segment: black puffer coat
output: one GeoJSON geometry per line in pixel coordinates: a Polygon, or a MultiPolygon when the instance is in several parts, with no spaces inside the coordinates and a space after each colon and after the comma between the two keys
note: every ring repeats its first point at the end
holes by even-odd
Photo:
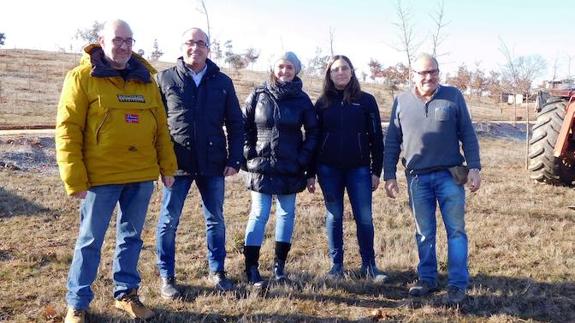
{"type": "Polygon", "coordinates": [[[311,101],[307,94],[302,91],[302,81],[297,77],[291,82],[271,86],[267,84],[257,88],[251,93],[242,109],[245,129],[244,139],[244,155],[246,162],[243,167],[247,172],[247,186],[251,190],[267,194],[290,194],[302,191],[306,185],[306,172],[310,166],[318,141],[318,121],[311,101]],[[302,125],[305,130],[305,135],[302,129],[302,125]]]}

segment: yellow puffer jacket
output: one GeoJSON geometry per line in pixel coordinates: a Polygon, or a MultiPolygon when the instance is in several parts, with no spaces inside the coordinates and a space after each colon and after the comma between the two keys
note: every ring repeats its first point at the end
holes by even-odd
{"type": "Polygon", "coordinates": [[[70,71],[66,76],[58,107],[55,141],[60,174],[68,194],[85,191],[94,186],[109,184],[121,184],[153,180],[157,179],[159,175],[170,176],[174,175],[177,165],[172,143],[169,134],[164,106],[156,83],[150,75],[156,72],[142,57],[134,54],[129,62],[125,79],[105,64],[103,50],[97,45],[90,45],[86,49],[79,66],[70,71]]]}

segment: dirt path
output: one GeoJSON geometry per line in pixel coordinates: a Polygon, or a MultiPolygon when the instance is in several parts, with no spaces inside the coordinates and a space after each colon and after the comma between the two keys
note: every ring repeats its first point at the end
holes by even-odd
{"type": "Polygon", "coordinates": [[[40,136],[45,135],[53,136],[55,131],[54,129],[10,129],[8,130],[0,130],[0,136],[5,136],[26,135],[36,135],[40,136]]]}
{"type": "MultiPolygon", "coordinates": [[[[9,130],[0,130],[0,167],[10,168],[16,170],[28,171],[46,173],[57,173],[57,167],[55,157],[54,129],[11,129],[9,130]]],[[[509,122],[480,122],[474,124],[477,134],[481,137],[521,141],[525,141],[525,123],[518,123],[515,125],[509,122]]],[[[384,133],[389,123],[383,123],[384,133]]]]}

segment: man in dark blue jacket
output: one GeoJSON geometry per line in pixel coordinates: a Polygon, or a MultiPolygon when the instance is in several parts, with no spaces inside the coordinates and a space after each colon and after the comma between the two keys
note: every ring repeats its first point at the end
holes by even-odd
{"type": "Polygon", "coordinates": [[[164,188],[159,221],[157,228],[157,249],[158,263],[162,284],[161,295],[165,298],[172,299],[178,297],[179,293],[175,285],[175,236],[183,206],[191,184],[195,181],[202,198],[206,229],[209,265],[210,273],[208,277],[217,289],[225,291],[233,288],[232,282],[226,278],[224,270],[225,248],[225,226],[223,214],[224,186],[224,177],[236,174],[241,166],[243,147],[243,122],[239,104],[232,81],[228,76],[221,72],[217,65],[207,58],[209,51],[209,38],[200,28],[191,28],[182,34],[182,55],[175,66],[159,73],[158,82],[167,112],[170,131],[178,164],[175,182],[171,188],[164,188]]]}

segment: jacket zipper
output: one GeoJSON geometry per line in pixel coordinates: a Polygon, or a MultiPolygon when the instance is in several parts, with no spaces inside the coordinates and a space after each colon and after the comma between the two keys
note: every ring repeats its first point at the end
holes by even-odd
{"type": "MultiPolygon", "coordinates": [[[[343,129],[344,123],[344,101],[342,100],[340,104],[340,129],[343,129]]],[[[343,153],[342,155],[343,147],[343,136],[340,135],[339,137],[340,141],[339,146],[339,154],[338,154],[340,158],[343,158],[343,153]]]]}
{"type": "Polygon", "coordinates": [[[106,121],[108,118],[110,114],[110,112],[111,111],[107,110],[105,115],[103,119],[98,126],[96,130],[96,144],[99,144],[99,139],[100,131],[103,125],[106,121]]]}
{"type": "Polygon", "coordinates": [[[357,138],[358,144],[360,155],[360,159],[363,159],[363,152],[361,142],[361,133],[357,133],[357,138]]]}
{"type": "Polygon", "coordinates": [[[321,147],[321,151],[323,152],[325,148],[327,141],[329,137],[329,132],[327,132],[321,147]]]}

